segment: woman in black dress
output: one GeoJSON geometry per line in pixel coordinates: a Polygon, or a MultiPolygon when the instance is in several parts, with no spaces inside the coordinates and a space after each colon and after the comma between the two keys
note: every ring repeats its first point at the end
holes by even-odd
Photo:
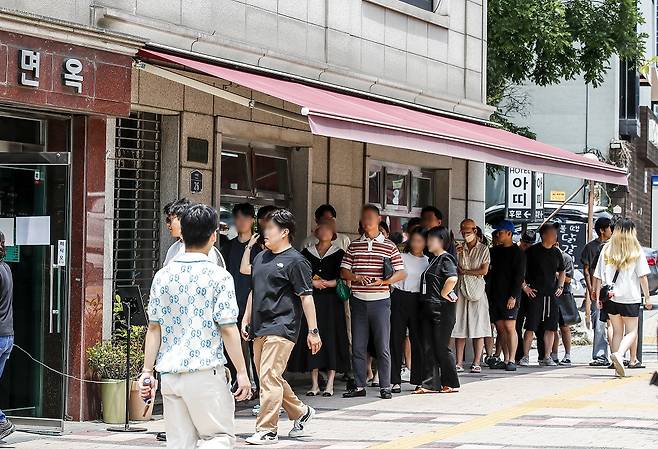
{"type": "MultiPolygon", "coordinates": [[[[292,372],[306,372],[311,371],[312,386],[306,395],[311,396],[320,395],[319,382],[319,370],[326,370],[328,375],[326,386],[322,396],[328,397],[334,394],[334,380],[336,372],[347,372],[349,368],[349,349],[344,308],[343,304],[336,294],[336,284],[340,271],[340,265],[344,254],[343,250],[331,244],[335,234],[331,223],[321,221],[318,225],[315,234],[319,241],[316,245],[303,249],[302,254],[310,261],[312,268],[314,289],[313,293],[319,330],[323,343],[321,350],[316,355],[311,355],[304,339],[299,339],[293,352],[293,356],[288,365],[288,370],[292,372]]],[[[305,335],[307,329],[303,323],[300,335],[305,335]]]]}
{"type": "Polygon", "coordinates": [[[454,291],[458,278],[456,258],[446,251],[450,246],[451,242],[450,232],[443,225],[428,230],[427,239],[428,250],[434,257],[421,277],[421,311],[423,319],[423,331],[426,347],[430,352],[432,357],[428,359],[426,365],[432,366],[431,360],[440,373],[440,379],[433,379],[433,384],[427,388],[419,387],[415,393],[435,392],[450,393],[458,391],[460,385],[456,369],[455,357],[449,345],[451,336],[456,320],[456,306],[457,296],[454,291]]]}

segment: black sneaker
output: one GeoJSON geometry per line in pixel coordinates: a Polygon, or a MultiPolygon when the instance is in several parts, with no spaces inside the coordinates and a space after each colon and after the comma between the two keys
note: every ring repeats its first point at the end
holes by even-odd
{"type": "Polygon", "coordinates": [[[391,389],[383,388],[380,391],[380,397],[383,399],[392,399],[392,394],[391,389]]]}
{"type": "Polygon", "coordinates": [[[500,362],[500,359],[497,357],[493,356],[489,356],[485,359],[485,363],[489,368],[493,369],[493,368],[497,362],[500,362]]]}
{"type": "Polygon", "coordinates": [[[606,359],[593,359],[589,364],[589,366],[594,367],[606,367],[608,366],[610,362],[606,359]]]}
{"type": "Polygon", "coordinates": [[[507,367],[503,361],[497,358],[496,363],[489,365],[489,368],[494,369],[506,369],[507,367]]]}
{"type": "Polygon", "coordinates": [[[366,390],[367,389],[364,388],[360,389],[352,389],[342,394],[343,398],[347,398],[364,397],[366,396],[366,390]]]}
{"type": "Polygon", "coordinates": [[[505,365],[505,371],[510,371],[510,372],[518,370],[517,369],[517,367],[515,363],[514,362],[510,362],[506,364],[505,365]]]}
{"type": "Polygon", "coordinates": [[[15,426],[11,421],[7,420],[4,422],[0,423],[0,441],[1,441],[15,431],[15,426]]]}

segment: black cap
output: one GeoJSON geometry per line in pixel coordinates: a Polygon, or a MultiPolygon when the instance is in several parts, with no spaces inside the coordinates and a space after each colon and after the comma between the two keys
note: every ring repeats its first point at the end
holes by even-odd
{"type": "Polygon", "coordinates": [[[525,243],[532,244],[536,243],[536,235],[534,231],[528,230],[524,232],[523,232],[521,236],[521,241],[525,243]]]}

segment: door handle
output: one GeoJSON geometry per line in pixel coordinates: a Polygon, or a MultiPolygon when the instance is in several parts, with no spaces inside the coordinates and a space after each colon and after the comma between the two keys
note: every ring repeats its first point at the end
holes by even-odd
{"type": "Polygon", "coordinates": [[[49,333],[53,334],[53,318],[54,290],[54,258],[55,246],[50,244],[50,250],[49,273],[49,310],[48,314],[49,326],[49,333]]]}

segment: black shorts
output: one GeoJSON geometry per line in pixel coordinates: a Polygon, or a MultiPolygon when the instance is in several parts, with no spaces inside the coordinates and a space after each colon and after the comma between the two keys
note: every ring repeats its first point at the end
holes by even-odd
{"type": "Polygon", "coordinates": [[[554,331],[558,330],[559,312],[559,307],[554,295],[541,294],[538,292],[536,298],[529,298],[524,295],[522,300],[527,301],[526,314],[525,329],[533,332],[537,331],[542,322],[545,330],[554,331]]]}
{"type": "Polygon", "coordinates": [[[626,304],[616,302],[611,300],[608,300],[604,302],[603,310],[609,315],[620,315],[623,317],[638,317],[640,310],[640,303],[626,304]]]}
{"type": "Polygon", "coordinates": [[[515,307],[511,309],[507,309],[507,300],[493,300],[489,302],[489,310],[490,318],[492,323],[503,320],[516,320],[519,312],[520,301],[518,299],[515,303],[515,307]]]}

